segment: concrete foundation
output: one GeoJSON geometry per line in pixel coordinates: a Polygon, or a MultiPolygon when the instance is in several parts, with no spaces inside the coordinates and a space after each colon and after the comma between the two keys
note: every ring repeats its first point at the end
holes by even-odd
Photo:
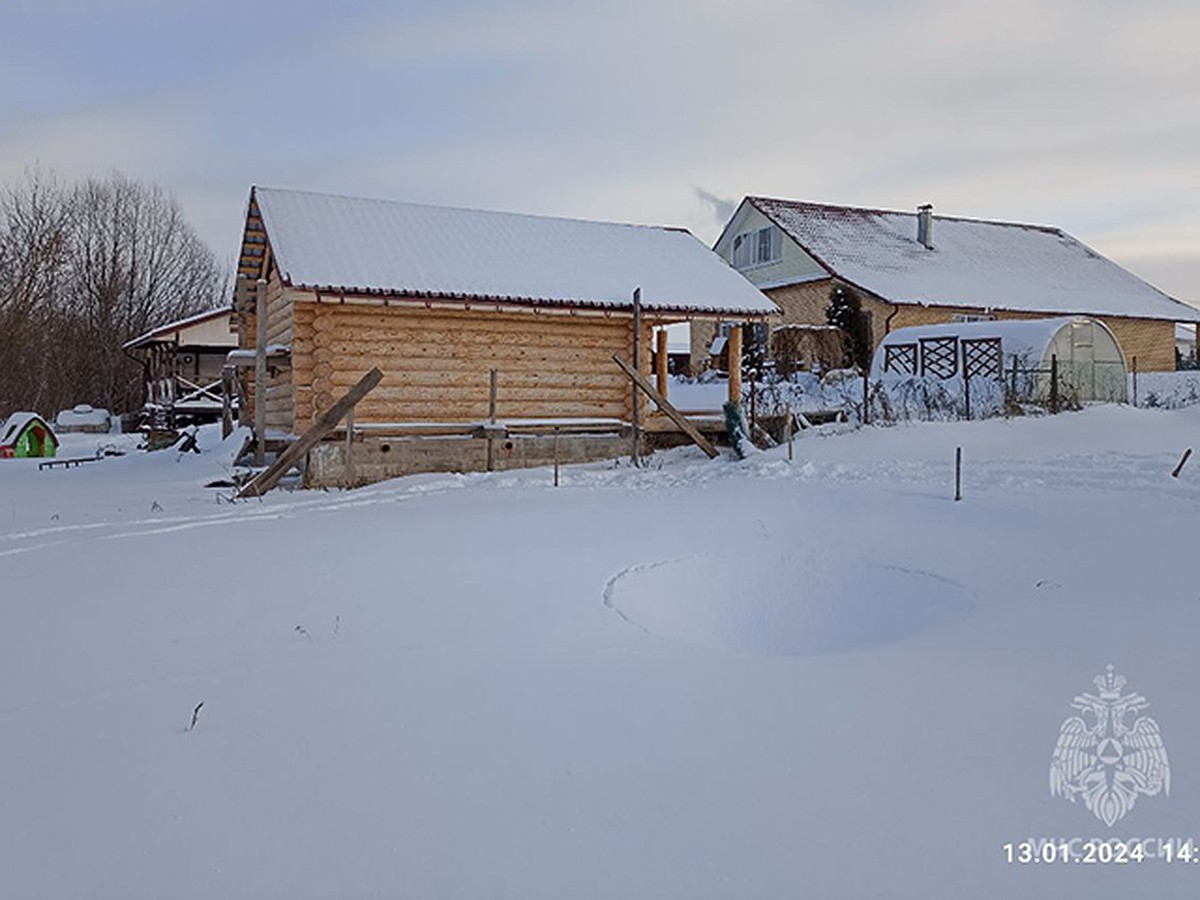
{"type": "MultiPolygon", "coordinates": [[[[487,470],[488,439],[469,436],[356,436],[353,444],[352,475],[347,472],[345,439],[321,443],[309,453],[304,485],[311,487],[357,487],[405,475],[436,472],[481,472],[487,470]]],[[[555,457],[554,437],[540,435],[511,435],[492,439],[493,471],[553,465],[555,457]]],[[[572,434],[559,436],[557,453],[560,464],[565,465],[606,460],[628,455],[631,449],[629,435],[612,434],[572,434]]]]}

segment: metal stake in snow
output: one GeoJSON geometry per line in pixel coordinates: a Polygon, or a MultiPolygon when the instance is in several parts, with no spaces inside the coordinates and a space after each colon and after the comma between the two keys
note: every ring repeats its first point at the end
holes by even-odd
{"type": "Polygon", "coordinates": [[[956,451],[955,474],[955,495],[954,500],[957,502],[962,500],[962,448],[957,446],[956,451]]]}
{"type": "Polygon", "coordinates": [[[1182,470],[1192,453],[1192,448],[1187,448],[1182,456],[1182,457],[1177,465],[1171,473],[1171,477],[1178,478],[1182,470]]]}

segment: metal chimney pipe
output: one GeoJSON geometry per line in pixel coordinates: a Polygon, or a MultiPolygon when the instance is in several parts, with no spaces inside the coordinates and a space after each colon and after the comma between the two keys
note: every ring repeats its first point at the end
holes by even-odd
{"type": "Polygon", "coordinates": [[[927,249],[933,249],[932,230],[933,225],[932,218],[932,214],[933,208],[932,204],[923,204],[917,208],[917,240],[927,249]]]}

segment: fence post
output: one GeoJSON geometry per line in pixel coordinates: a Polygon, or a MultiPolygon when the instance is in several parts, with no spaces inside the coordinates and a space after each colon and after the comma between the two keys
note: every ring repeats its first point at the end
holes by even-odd
{"type": "Polygon", "coordinates": [[[863,380],[863,403],[862,424],[866,425],[870,423],[869,381],[869,373],[864,371],[863,380]]]}
{"type": "Polygon", "coordinates": [[[788,404],[785,426],[788,449],[788,459],[790,463],[794,458],[794,413],[791,405],[788,404]]]}
{"type": "Polygon", "coordinates": [[[1138,405],[1138,373],[1137,356],[1135,355],[1132,359],[1132,384],[1133,404],[1136,408],[1138,405]]]}
{"type": "Polygon", "coordinates": [[[1051,374],[1050,405],[1052,414],[1057,414],[1059,410],[1058,371],[1058,364],[1057,355],[1053,354],[1051,360],[1051,374]]]}
{"type": "Polygon", "coordinates": [[[1017,386],[1018,360],[1016,356],[1014,355],[1012,363],[1011,384],[1011,393],[1012,401],[1015,405],[1017,401],[1017,386]]]}
{"type": "Polygon", "coordinates": [[[560,485],[559,439],[560,427],[556,425],[553,432],[553,450],[554,472],[554,486],[557,487],[560,485]]]}
{"type": "Polygon", "coordinates": [[[955,502],[961,501],[962,497],[962,446],[956,448],[955,477],[955,502]]]}

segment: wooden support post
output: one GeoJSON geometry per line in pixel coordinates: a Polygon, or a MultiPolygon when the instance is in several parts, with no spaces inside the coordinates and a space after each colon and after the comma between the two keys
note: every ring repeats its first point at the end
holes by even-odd
{"type": "Polygon", "coordinates": [[[695,427],[689,420],[656,391],[649,381],[618,354],[614,354],[612,358],[617,364],[649,397],[710,458],[715,458],[719,455],[715,448],[695,427]]]}
{"type": "Polygon", "coordinates": [[[1059,410],[1058,360],[1056,354],[1052,354],[1051,363],[1050,409],[1052,414],[1056,414],[1059,410]]]}
{"type": "Polygon", "coordinates": [[[863,378],[863,392],[862,399],[863,403],[862,424],[866,425],[870,424],[870,410],[869,387],[869,373],[864,373],[863,378]]]}
{"type": "Polygon", "coordinates": [[[256,284],[256,316],[255,327],[256,355],[254,391],[254,423],[255,441],[254,464],[258,468],[265,465],[267,389],[267,288],[268,284],[265,279],[259,278],[256,284]]]}
{"type": "Polygon", "coordinates": [[[344,467],[345,487],[351,490],[355,485],[355,470],[353,454],[354,428],[354,409],[352,406],[346,416],[345,463],[344,467]]]}
{"type": "Polygon", "coordinates": [[[742,372],[743,342],[741,325],[733,325],[727,338],[728,374],[728,400],[740,407],[742,402],[742,372]]]}
{"type": "MultiPolygon", "coordinates": [[[[632,442],[631,451],[631,461],[634,466],[640,466],[640,401],[636,379],[631,387],[632,404],[631,419],[632,442]]],[[[634,370],[641,374],[641,360],[640,356],[641,336],[641,287],[634,289],[632,301],[633,309],[633,339],[632,354],[634,370]]]]}
{"type": "Polygon", "coordinates": [[[757,418],[756,414],[757,410],[757,371],[752,369],[750,384],[750,423],[751,435],[753,435],[757,426],[757,418]]]}
{"type": "Polygon", "coordinates": [[[1132,356],[1132,405],[1138,407],[1138,369],[1137,356],[1132,356]]]}
{"type": "Polygon", "coordinates": [[[236,370],[231,366],[223,366],[221,375],[222,393],[222,439],[228,438],[234,429],[232,408],[235,391],[235,384],[236,370]]]}
{"type": "MultiPolygon", "coordinates": [[[[489,425],[494,425],[496,421],[497,409],[497,396],[498,374],[497,369],[491,369],[489,376],[489,390],[488,421],[489,425]]],[[[494,429],[488,429],[489,435],[486,440],[486,472],[494,472],[494,439],[490,436],[494,429]]]]}
{"type": "Polygon", "coordinates": [[[661,327],[656,335],[656,386],[659,393],[664,397],[668,397],[669,372],[668,367],[668,334],[665,327],[661,327]]]}
{"type": "Polygon", "coordinates": [[[785,427],[788,450],[788,458],[789,462],[794,461],[794,413],[789,403],[787,410],[785,427]]]}
{"type": "Polygon", "coordinates": [[[955,495],[954,500],[957,502],[962,500],[962,448],[957,446],[956,451],[955,476],[955,495]]]}
{"type": "Polygon", "coordinates": [[[313,424],[300,438],[285,449],[271,466],[259,474],[239,490],[237,497],[260,496],[274,487],[287,471],[295,465],[332,430],[353,408],[363,398],[383,379],[383,373],[377,368],[373,368],[313,424]]]}

